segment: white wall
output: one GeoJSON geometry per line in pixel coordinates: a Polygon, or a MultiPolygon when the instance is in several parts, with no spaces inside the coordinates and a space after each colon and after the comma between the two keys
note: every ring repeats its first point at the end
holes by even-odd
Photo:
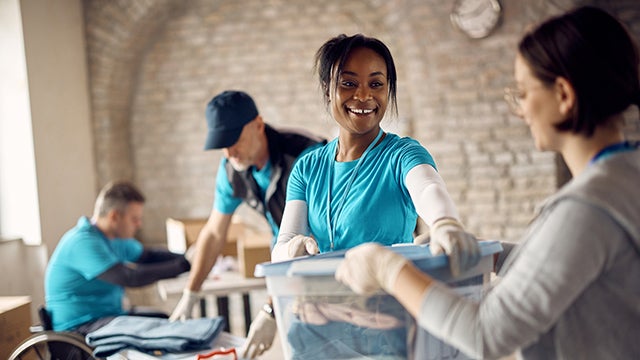
{"type": "Polygon", "coordinates": [[[18,0],[0,0],[0,71],[0,140],[0,234],[6,237],[22,237],[28,244],[39,244],[41,240],[41,232],[36,180],[35,159],[33,148],[32,128],[26,65],[23,42],[22,24],[18,0]]]}
{"type": "Polygon", "coordinates": [[[47,250],[45,245],[33,246],[26,246],[21,239],[0,239],[0,274],[4,274],[0,278],[0,296],[20,296],[29,295],[31,298],[31,303],[32,319],[38,319],[37,308],[44,304],[44,276],[48,257],[47,250]],[[10,277],[5,275],[10,273],[10,277]]]}
{"type": "Polygon", "coordinates": [[[13,24],[7,45],[11,45],[16,70],[10,76],[16,79],[3,86],[2,103],[11,103],[7,115],[2,114],[2,153],[0,193],[2,234],[21,237],[29,244],[45,243],[49,251],[53,250],[61,235],[74,225],[79,215],[90,215],[97,191],[90,113],[82,4],[80,0],[0,0],[4,28],[6,16],[9,24],[13,24]],[[13,151],[16,142],[20,151],[13,151]],[[24,38],[22,50],[19,39],[24,38]]]}

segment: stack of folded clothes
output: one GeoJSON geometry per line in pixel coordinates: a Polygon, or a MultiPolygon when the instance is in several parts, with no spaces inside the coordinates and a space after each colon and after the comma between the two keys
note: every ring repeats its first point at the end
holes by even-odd
{"type": "Polygon", "coordinates": [[[119,316],[101,328],[88,334],[85,339],[88,345],[94,348],[94,357],[105,357],[127,348],[131,348],[144,352],[156,354],[181,352],[208,349],[212,342],[222,329],[224,325],[223,317],[193,319],[171,322],[167,319],[135,316],[119,316]]]}

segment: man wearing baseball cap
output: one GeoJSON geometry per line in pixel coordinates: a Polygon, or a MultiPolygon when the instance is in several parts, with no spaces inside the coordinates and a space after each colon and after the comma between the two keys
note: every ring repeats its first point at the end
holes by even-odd
{"type": "MultiPolygon", "coordinates": [[[[208,220],[196,239],[196,249],[188,281],[182,297],[171,315],[170,320],[185,319],[191,316],[193,306],[199,299],[198,292],[226,242],[232,216],[239,205],[243,202],[263,215],[271,226],[275,241],[277,236],[285,204],[287,182],[295,160],[303,154],[326,143],[326,140],[301,131],[288,130],[280,131],[264,123],[252,98],[246,92],[229,90],[216,95],[207,105],[205,112],[208,129],[204,150],[221,149],[224,156],[217,171],[214,205],[208,220]]],[[[276,332],[275,320],[269,304],[265,304],[265,311],[261,311],[251,325],[245,349],[252,349],[244,356],[252,358],[260,354],[271,346],[276,332]]]]}

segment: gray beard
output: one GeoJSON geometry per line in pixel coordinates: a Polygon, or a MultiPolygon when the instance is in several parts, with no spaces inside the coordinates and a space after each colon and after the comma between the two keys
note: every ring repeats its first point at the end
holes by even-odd
{"type": "Polygon", "coordinates": [[[234,170],[241,172],[246,171],[250,166],[251,165],[240,164],[234,161],[229,160],[229,162],[234,170]]]}

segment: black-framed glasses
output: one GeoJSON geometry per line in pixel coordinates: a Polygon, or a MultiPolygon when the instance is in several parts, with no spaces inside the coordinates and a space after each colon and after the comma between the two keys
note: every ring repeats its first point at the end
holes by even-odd
{"type": "Polygon", "coordinates": [[[517,116],[522,116],[523,114],[522,105],[523,91],[516,88],[508,87],[504,89],[504,99],[507,103],[512,113],[517,116]]]}

